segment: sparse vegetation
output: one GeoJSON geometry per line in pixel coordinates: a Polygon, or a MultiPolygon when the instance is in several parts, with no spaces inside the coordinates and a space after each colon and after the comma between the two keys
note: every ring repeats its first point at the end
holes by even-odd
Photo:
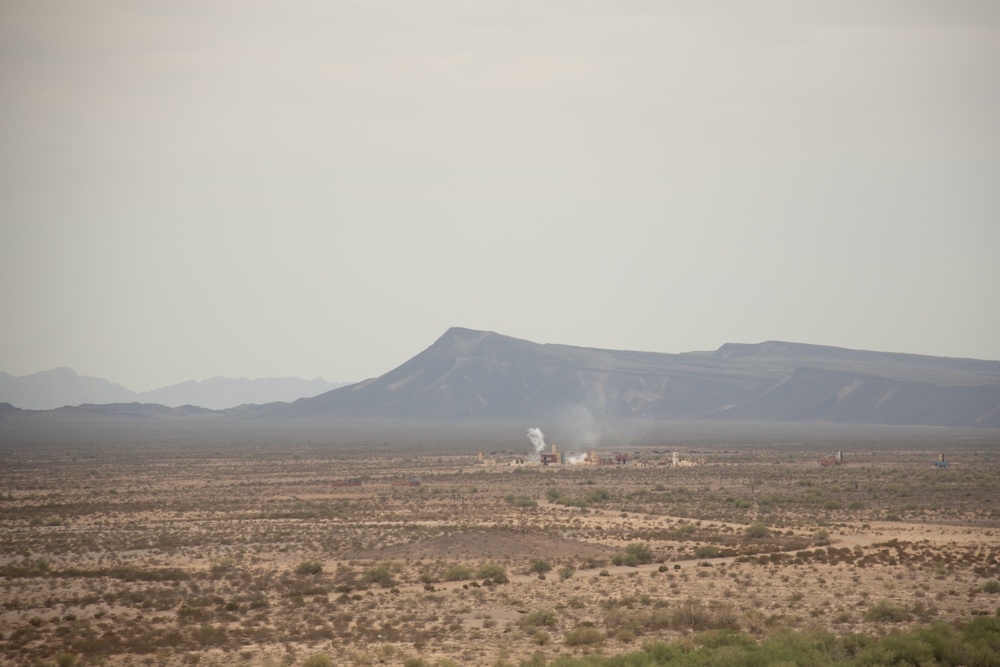
{"type": "Polygon", "coordinates": [[[321,563],[317,561],[305,561],[296,566],[296,574],[304,576],[308,576],[321,574],[323,571],[323,567],[321,563]]]}
{"type": "Polygon", "coordinates": [[[748,538],[755,539],[762,539],[768,537],[772,531],[764,524],[760,522],[753,522],[745,529],[744,533],[748,538]]]}
{"type": "Polygon", "coordinates": [[[490,581],[494,583],[506,583],[508,580],[506,568],[498,563],[493,562],[483,564],[478,570],[476,574],[476,578],[490,581]]]}
{"type": "Polygon", "coordinates": [[[594,627],[584,626],[579,626],[566,633],[564,643],[568,646],[600,646],[604,641],[604,634],[594,627]]]}
{"type": "Polygon", "coordinates": [[[443,577],[444,581],[461,581],[471,579],[473,575],[472,569],[463,564],[452,564],[447,567],[444,572],[443,577]]]}
{"type": "Polygon", "coordinates": [[[653,558],[652,551],[648,543],[641,543],[637,542],[628,544],[623,551],[612,556],[612,564],[620,566],[623,565],[633,567],[652,562],[653,558]]]}
{"type": "Polygon", "coordinates": [[[4,539],[0,541],[0,608],[6,616],[0,646],[3,664],[84,665],[316,664],[423,664],[598,665],[627,654],[634,665],[673,655],[671,664],[892,664],[901,660],[935,665],[919,647],[931,645],[938,665],[953,651],[959,664],[989,664],[1000,597],[1000,501],[993,492],[1000,467],[1000,454],[980,446],[975,465],[926,472],[923,454],[879,450],[838,469],[821,469],[814,456],[784,447],[755,452],[711,450],[702,466],[675,469],[649,466],[536,468],[474,467],[466,454],[393,454],[374,472],[368,453],[290,446],[266,452],[151,450],[139,458],[79,451],[52,456],[11,452],[0,470],[4,539]],[[394,486],[390,481],[420,477],[422,486],[394,486]],[[334,486],[346,478],[364,479],[362,487],[334,486]],[[895,513],[899,524],[880,522],[895,513]]]}
{"type": "Polygon", "coordinates": [[[545,574],[552,570],[552,565],[547,559],[533,559],[530,563],[528,569],[529,573],[540,574],[545,574]]]}

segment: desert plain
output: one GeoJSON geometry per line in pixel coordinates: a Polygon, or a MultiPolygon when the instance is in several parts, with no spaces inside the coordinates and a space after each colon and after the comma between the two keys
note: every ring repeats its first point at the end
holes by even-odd
{"type": "Polygon", "coordinates": [[[387,437],[296,441],[87,445],[6,445],[0,470],[0,665],[548,665],[576,657],[625,655],[663,641],[693,650],[728,631],[759,640],[783,632],[829,637],[878,637],[944,622],[956,628],[1000,613],[1000,449],[993,431],[952,436],[947,429],[923,431],[920,437],[857,434],[824,440],[722,437],[693,439],[647,436],[593,447],[629,455],[624,465],[539,465],[521,429],[491,430],[489,436],[409,442],[404,432],[387,437]],[[837,450],[844,452],[842,465],[820,465],[837,450]],[[944,450],[949,467],[933,466],[944,450]]]}

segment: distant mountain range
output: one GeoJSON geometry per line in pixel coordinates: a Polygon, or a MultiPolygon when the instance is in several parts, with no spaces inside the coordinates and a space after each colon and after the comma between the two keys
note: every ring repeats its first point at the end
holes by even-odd
{"type": "Polygon", "coordinates": [[[715,351],[672,354],[607,350],[528,342],[491,332],[452,328],[429,348],[383,376],[284,405],[257,407],[258,414],[286,418],[372,417],[414,420],[496,420],[548,418],[575,414],[605,420],[823,421],[849,423],[1000,428],[1000,362],[863,351],[794,343],[727,344],[715,351]]]}
{"type": "Polygon", "coordinates": [[[145,392],[135,392],[104,379],[77,375],[71,368],[57,368],[29,375],[16,377],[0,371],[0,401],[22,409],[43,410],[87,404],[142,403],[153,403],[168,407],[193,406],[215,410],[221,410],[245,404],[261,404],[281,401],[288,402],[304,397],[310,397],[347,384],[328,382],[322,379],[304,380],[296,378],[238,379],[217,377],[202,381],[190,381],[145,392]]]}
{"type": "MultiPolygon", "coordinates": [[[[89,406],[51,411],[57,419],[221,419],[275,422],[360,419],[441,422],[565,420],[631,421],[794,422],[955,427],[1000,428],[1000,362],[866,351],[784,342],[727,344],[715,351],[672,354],[596,349],[529,342],[490,332],[451,328],[431,346],[385,375],[298,400],[245,406],[220,412],[169,409],[148,405],[89,406]]],[[[28,414],[33,419],[50,413],[30,413],[0,404],[0,422],[28,414]]]]}

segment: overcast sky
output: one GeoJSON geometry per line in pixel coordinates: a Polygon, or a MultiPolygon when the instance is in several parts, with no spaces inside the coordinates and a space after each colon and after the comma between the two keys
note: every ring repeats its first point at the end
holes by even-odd
{"type": "Polygon", "coordinates": [[[452,325],[488,330],[534,341],[676,353],[774,339],[946,356],[1000,359],[1000,2],[884,0],[498,1],[65,1],[3,0],[0,14],[0,369],[18,376],[63,365],[140,390],[211,376],[252,377],[296,376],[346,382],[381,375],[427,347],[452,325]]]}

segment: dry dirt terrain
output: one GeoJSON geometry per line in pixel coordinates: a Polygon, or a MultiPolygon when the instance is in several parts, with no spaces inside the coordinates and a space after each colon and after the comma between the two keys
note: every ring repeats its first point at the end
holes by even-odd
{"type": "Polygon", "coordinates": [[[3,452],[0,488],[0,664],[137,665],[491,665],[544,664],[561,656],[628,653],[653,640],[688,641],[709,628],[737,628],[760,638],[776,628],[876,634],[940,620],[960,622],[1000,613],[1000,450],[989,441],[953,452],[951,468],[935,468],[936,451],[852,444],[842,465],[820,466],[820,452],[792,445],[761,449],[714,446],[681,453],[696,466],[670,467],[670,453],[652,443],[631,450],[627,465],[514,466],[516,441],[478,461],[475,450],[414,455],[326,449],[321,446],[242,449],[236,444],[206,449],[162,446],[131,450],[13,448],[3,452]]]}

